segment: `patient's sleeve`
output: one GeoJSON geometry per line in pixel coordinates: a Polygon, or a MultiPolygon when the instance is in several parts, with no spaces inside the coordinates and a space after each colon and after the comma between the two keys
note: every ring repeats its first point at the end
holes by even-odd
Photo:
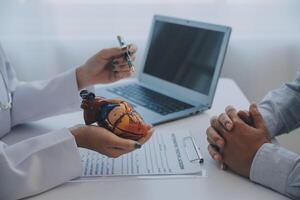
{"type": "Polygon", "coordinates": [[[268,93],[264,98],[259,104],[259,109],[263,116],[263,117],[267,124],[271,137],[274,137],[283,133],[287,133],[299,127],[300,125],[300,73],[298,73],[298,77],[292,82],[285,84],[279,88],[268,93]]]}

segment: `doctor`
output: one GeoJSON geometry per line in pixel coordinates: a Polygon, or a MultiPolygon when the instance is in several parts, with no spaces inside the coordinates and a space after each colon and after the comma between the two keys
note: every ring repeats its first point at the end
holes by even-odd
{"type": "MultiPolygon", "coordinates": [[[[130,140],[120,138],[105,129],[99,127],[82,125],[69,128],[65,128],[25,140],[9,146],[0,140],[0,199],[4,200],[17,199],[37,194],[61,184],[82,174],[82,166],[80,156],[77,147],[82,147],[97,151],[110,157],[117,157],[138,148],[150,138],[152,131],[144,138],[137,142],[130,140]]],[[[68,71],[48,80],[35,82],[19,82],[16,77],[14,71],[5,57],[3,50],[0,45],[0,139],[10,132],[11,128],[19,124],[43,118],[76,110],[80,105],[80,99],[77,91],[94,84],[105,83],[110,83],[130,76],[134,73],[129,67],[123,56],[126,50],[119,48],[104,49],[89,59],[81,66],[73,70],[68,71]]],[[[129,50],[133,58],[137,48],[133,45],[129,45],[129,50]]]]}

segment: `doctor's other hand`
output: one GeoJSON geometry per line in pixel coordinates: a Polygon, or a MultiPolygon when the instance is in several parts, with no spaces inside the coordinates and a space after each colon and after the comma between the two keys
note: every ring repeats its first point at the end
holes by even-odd
{"type": "Polygon", "coordinates": [[[223,144],[222,149],[215,146],[217,142],[211,141],[211,139],[208,139],[210,144],[209,147],[209,151],[213,158],[217,156],[216,151],[220,157],[220,161],[226,164],[230,169],[239,174],[248,178],[250,174],[250,169],[255,155],[258,150],[263,144],[268,143],[272,143],[265,123],[262,116],[259,112],[255,103],[250,106],[248,119],[246,121],[253,124],[251,126],[241,119],[235,109],[231,106],[226,108],[226,116],[230,119],[232,123],[231,129],[232,130],[228,131],[218,118],[213,118],[211,122],[211,126],[207,133],[209,138],[216,137],[215,134],[219,134],[216,136],[222,138],[223,144]]]}
{"type": "MultiPolygon", "coordinates": [[[[130,68],[123,54],[128,50],[125,48],[115,47],[111,48],[104,49],[99,52],[90,58],[82,65],[76,69],[77,82],[79,90],[87,87],[91,85],[102,83],[111,83],[119,80],[125,78],[132,76],[134,73],[134,68],[130,68]]],[[[136,46],[132,44],[127,46],[131,56],[131,60],[134,61],[135,59],[135,54],[137,50],[136,46]]]]}
{"type": "Polygon", "coordinates": [[[105,155],[111,157],[115,158],[139,148],[141,148],[144,143],[152,136],[153,130],[152,128],[146,136],[138,141],[131,140],[122,138],[117,136],[111,132],[104,128],[98,126],[90,125],[81,125],[70,128],[70,131],[74,137],[78,147],[89,149],[105,155]]]}

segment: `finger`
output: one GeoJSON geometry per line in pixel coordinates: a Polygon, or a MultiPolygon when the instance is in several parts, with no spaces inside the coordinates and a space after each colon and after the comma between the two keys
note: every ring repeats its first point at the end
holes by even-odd
{"type": "Polygon", "coordinates": [[[137,51],[137,46],[134,44],[129,44],[128,47],[128,51],[129,51],[131,55],[136,53],[137,51]]]}
{"type": "Polygon", "coordinates": [[[214,142],[211,138],[207,137],[207,140],[209,144],[211,144],[215,145],[215,140],[214,142]]]}
{"type": "Polygon", "coordinates": [[[229,117],[226,113],[223,113],[219,115],[218,119],[225,128],[229,131],[231,131],[234,125],[230,118],[229,117]]]}
{"type": "Polygon", "coordinates": [[[211,145],[209,145],[208,148],[209,153],[214,160],[218,161],[222,161],[222,155],[211,145]]]}
{"type": "Polygon", "coordinates": [[[104,150],[104,154],[109,157],[113,158],[117,158],[122,155],[127,153],[131,151],[127,151],[113,148],[106,148],[108,149],[104,150]]]}
{"type": "Polygon", "coordinates": [[[131,61],[135,61],[136,60],[136,56],[134,55],[135,54],[131,55],[131,61]]]}
{"type": "Polygon", "coordinates": [[[130,71],[134,71],[134,67],[130,67],[128,63],[129,62],[124,62],[126,63],[119,64],[115,64],[113,68],[113,71],[123,71],[121,72],[130,71]]]}
{"type": "Polygon", "coordinates": [[[128,64],[129,63],[126,63],[122,65],[115,65],[114,71],[117,72],[129,72],[131,69],[128,64]]]}
{"type": "Polygon", "coordinates": [[[238,112],[238,115],[241,119],[243,121],[247,124],[251,126],[253,125],[253,121],[248,111],[246,111],[242,110],[238,112]]]}
{"type": "Polygon", "coordinates": [[[227,106],[225,110],[227,115],[228,115],[233,122],[234,123],[235,121],[239,121],[240,119],[237,114],[237,113],[236,109],[232,106],[227,106]]]}
{"type": "Polygon", "coordinates": [[[134,149],[132,150],[125,150],[118,148],[113,147],[109,147],[106,151],[107,151],[107,155],[110,157],[115,158],[117,158],[125,154],[132,152],[134,149]]]}
{"type": "Polygon", "coordinates": [[[132,76],[134,73],[133,71],[127,71],[123,72],[114,72],[115,74],[115,78],[118,80],[132,76]]]}
{"type": "Polygon", "coordinates": [[[114,77],[116,80],[120,80],[120,79],[124,78],[123,75],[124,74],[120,74],[123,72],[114,71],[113,74],[114,72],[114,77]]]}
{"type": "Polygon", "coordinates": [[[112,47],[114,48],[109,48],[101,50],[98,54],[99,55],[105,59],[117,58],[123,56],[124,54],[127,50],[128,49],[123,49],[120,47],[112,47]]]}
{"type": "Polygon", "coordinates": [[[112,62],[114,65],[124,65],[128,62],[127,61],[124,57],[125,56],[120,56],[122,57],[114,58],[112,62]]]}
{"type": "Polygon", "coordinates": [[[133,140],[127,139],[122,138],[117,136],[113,134],[112,134],[110,139],[110,143],[109,146],[113,148],[118,148],[122,150],[129,151],[131,151],[138,148],[141,148],[141,144],[140,144],[137,142],[133,140]]]}
{"type": "Polygon", "coordinates": [[[243,110],[243,112],[245,112],[247,116],[251,117],[250,116],[250,114],[248,110],[243,110]]]}
{"type": "Polygon", "coordinates": [[[221,135],[219,134],[218,133],[214,128],[210,126],[206,131],[207,137],[211,142],[210,143],[218,146],[218,147],[222,149],[224,146],[225,142],[221,135]]]}
{"type": "Polygon", "coordinates": [[[213,159],[220,162],[220,168],[223,170],[227,170],[227,166],[224,162],[223,164],[223,157],[221,153],[220,154],[219,150],[215,149],[217,148],[212,145],[209,145],[208,148],[208,150],[210,154],[213,159]]]}
{"type": "MultiPolygon", "coordinates": [[[[127,59],[123,56],[125,55],[122,56],[117,58],[114,58],[112,63],[115,64],[123,64],[128,63],[127,59]]],[[[131,54],[130,59],[132,62],[136,60],[136,56],[135,55],[132,55],[131,54]]]]}
{"type": "Polygon", "coordinates": [[[213,140],[208,137],[207,138],[208,143],[214,147],[215,149],[215,150],[219,151],[220,149],[215,143],[213,140]]]}
{"type": "MultiPolygon", "coordinates": [[[[117,58],[119,59],[114,59],[112,63],[114,66],[115,66],[122,65],[120,66],[125,65],[129,65],[129,61],[125,60],[127,59],[121,58],[117,58]]],[[[134,64],[134,62],[136,58],[134,55],[131,59],[130,57],[131,64],[134,64]]]]}
{"type": "Polygon", "coordinates": [[[154,132],[154,130],[152,127],[147,133],[145,137],[144,137],[137,141],[139,142],[139,143],[143,145],[144,144],[151,138],[154,132]]]}
{"type": "Polygon", "coordinates": [[[226,130],[223,126],[219,121],[217,117],[216,118],[215,116],[211,118],[211,127],[215,129],[216,132],[224,138],[226,137],[227,130],[226,132],[226,130]]]}
{"type": "Polygon", "coordinates": [[[257,105],[254,103],[253,102],[250,106],[249,111],[254,123],[254,126],[257,128],[265,128],[265,123],[263,118],[261,114],[258,110],[257,105]]]}

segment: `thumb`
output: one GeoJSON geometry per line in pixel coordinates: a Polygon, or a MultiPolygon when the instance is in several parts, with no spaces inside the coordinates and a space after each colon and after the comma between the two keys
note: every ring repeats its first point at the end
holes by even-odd
{"type": "Polygon", "coordinates": [[[258,110],[257,105],[256,103],[252,103],[250,106],[249,111],[253,121],[255,129],[256,128],[265,128],[265,123],[263,118],[261,114],[258,110]]]}
{"type": "Polygon", "coordinates": [[[137,141],[141,144],[144,144],[150,139],[153,134],[154,130],[151,125],[150,127],[149,125],[149,128],[145,136],[139,140],[137,141]]]}
{"type": "Polygon", "coordinates": [[[250,115],[249,111],[240,110],[238,113],[238,115],[244,122],[250,126],[253,126],[253,121],[250,115]]]}

